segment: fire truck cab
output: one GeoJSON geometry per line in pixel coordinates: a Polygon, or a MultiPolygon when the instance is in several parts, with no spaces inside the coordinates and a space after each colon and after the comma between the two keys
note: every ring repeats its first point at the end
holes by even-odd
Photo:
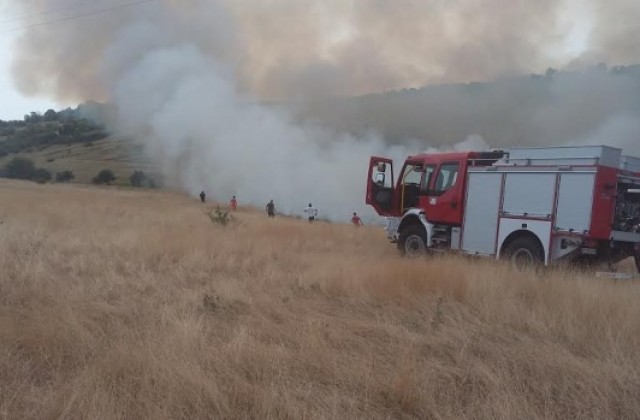
{"type": "Polygon", "coordinates": [[[408,156],[396,181],[394,177],[393,162],[385,157],[371,157],[365,201],[387,220],[386,233],[404,255],[415,255],[427,252],[456,251],[466,254],[509,259],[516,265],[554,265],[563,262],[607,263],[610,267],[629,257],[634,257],[640,270],[640,159],[621,155],[623,150],[605,146],[580,147],[519,148],[481,152],[438,153],[408,156]]]}

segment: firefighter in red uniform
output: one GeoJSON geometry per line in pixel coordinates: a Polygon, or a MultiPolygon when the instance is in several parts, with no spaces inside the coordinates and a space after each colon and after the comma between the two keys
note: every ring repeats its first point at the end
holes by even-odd
{"type": "Polygon", "coordinates": [[[359,227],[363,224],[362,221],[355,211],[351,220],[351,221],[354,226],[359,227]]]}
{"type": "Polygon", "coordinates": [[[237,203],[236,196],[234,195],[231,200],[230,203],[230,207],[232,211],[236,211],[237,209],[237,203]]]}

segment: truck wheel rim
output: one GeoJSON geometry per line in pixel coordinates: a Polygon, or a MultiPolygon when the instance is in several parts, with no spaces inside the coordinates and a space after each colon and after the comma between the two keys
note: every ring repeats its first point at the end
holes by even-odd
{"type": "Polygon", "coordinates": [[[535,259],[533,254],[529,249],[522,248],[515,251],[512,256],[511,259],[513,266],[517,269],[532,267],[535,263],[535,259]]]}
{"type": "Polygon", "coordinates": [[[423,239],[417,235],[413,235],[408,237],[405,243],[405,250],[408,255],[416,255],[425,252],[425,247],[423,239]]]}

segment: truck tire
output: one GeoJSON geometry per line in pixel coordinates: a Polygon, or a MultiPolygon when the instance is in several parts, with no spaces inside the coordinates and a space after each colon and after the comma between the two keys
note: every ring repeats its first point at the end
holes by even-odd
{"type": "Polygon", "coordinates": [[[502,255],[504,259],[508,260],[514,269],[521,271],[535,269],[544,264],[544,249],[535,238],[527,236],[521,236],[511,241],[506,247],[502,255]]]}
{"type": "Polygon", "coordinates": [[[640,274],[640,251],[636,251],[634,258],[637,270],[640,274]]]}
{"type": "Polygon", "coordinates": [[[427,250],[427,241],[425,229],[419,225],[410,225],[405,228],[399,233],[397,245],[403,256],[410,257],[418,257],[426,254],[427,250]]]}

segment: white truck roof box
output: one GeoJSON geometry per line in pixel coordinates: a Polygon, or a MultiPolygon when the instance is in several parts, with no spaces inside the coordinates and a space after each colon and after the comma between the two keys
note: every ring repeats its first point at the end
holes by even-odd
{"type": "MultiPolygon", "coordinates": [[[[584,166],[601,165],[616,168],[621,168],[622,149],[606,146],[567,146],[565,147],[547,147],[525,148],[514,148],[507,150],[507,155],[503,159],[496,163],[496,165],[503,165],[526,166],[533,165],[537,166],[554,165],[580,165],[584,166]]],[[[640,167],[640,160],[636,160],[636,162],[640,167]]]]}
{"type": "Polygon", "coordinates": [[[640,173],[640,159],[638,158],[633,157],[629,156],[622,156],[620,165],[620,169],[627,171],[640,173]]]}

